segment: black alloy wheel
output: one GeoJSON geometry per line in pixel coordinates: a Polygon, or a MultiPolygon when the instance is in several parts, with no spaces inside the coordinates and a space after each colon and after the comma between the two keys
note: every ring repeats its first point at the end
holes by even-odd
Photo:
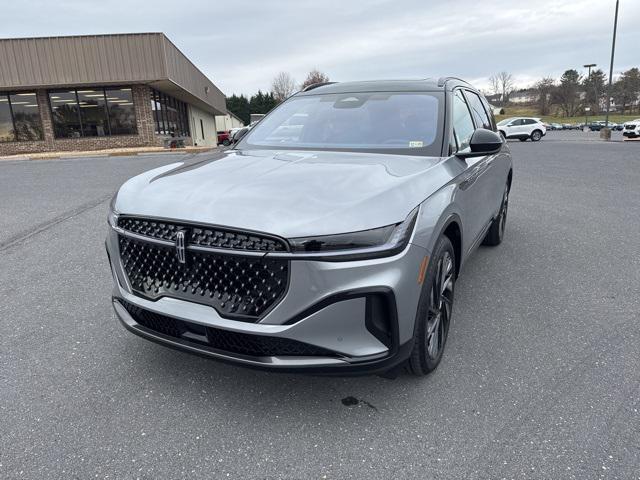
{"type": "Polygon", "coordinates": [[[408,369],[412,374],[421,376],[432,372],[438,365],[442,357],[448,336],[452,315],[455,280],[456,276],[455,255],[452,244],[445,235],[439,239],[435,249],[435,254],[431,258],[423,283],[423,290],[416,318],[416,326],[414,336],[414,346],[411,356],[408,361],[408,369]]]}

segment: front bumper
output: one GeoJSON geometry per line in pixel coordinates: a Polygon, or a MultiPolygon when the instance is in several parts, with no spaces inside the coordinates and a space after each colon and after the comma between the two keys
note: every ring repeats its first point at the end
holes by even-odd
{"type": "Polygon", "coordinates": [[[427,254],[424,248],[410,243],[404,251],[394,256],[369,260],[334,262],[307,260],[291,260],[289,286],[284,298],[256,324],[221,317],[212,307],[170,297],[149,300],[133,294],[120,260],[117,232],[110,229],[106,244],[114,279],[113,304],[116,315],[127,329],[142,337],[167,346],[221,360],[247,366],[282,371],[303,371],[321,373],[372,373],[385,371],[404,361],[411,353],[415,318],[421,286],[418,282],[420,266],[427,254]],[[300,343],[312,347],[313,355],[300,355],[298,350],[263,354],[236,348],[221,348],[219,343],[206,341],[215,339],[216,332],[243,335],[252,346],[255,339],[275,339],[280,342],[300,343]],[[187,330],[178,334],[158,330],[142,324],[125,306],[133,306],[171,321],[186,322],[187,330]],[[381,328],[377,317],[383,318],[381,328]]]}

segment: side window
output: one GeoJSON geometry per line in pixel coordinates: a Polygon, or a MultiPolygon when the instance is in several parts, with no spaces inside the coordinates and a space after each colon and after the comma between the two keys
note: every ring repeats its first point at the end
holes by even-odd
{"type": "Polygon", "coordinates": [[[470,108],[475,121],[478,128],[482,128],[492,130],[491,122],[483,105],[480,98],[476,93],[466,90],[465,93],[470,108]]]}
{"type": "Polygon", "coordinates": [[[496,122],[493,111],[493,109],[489,103],[487,102],[486,98],[482,97],[481,100],[489,117],[492,126],[490,130],[497,131],[497,127],[496,122]]]}
{"type": "Polygon", "coordinates": [[[471,137],[475,129],[467,104],[460,90],[456,90],[452,96],[453,100],[453,128],[459,151],[469,147],[471,137]]]}
{"type": "Polygon", "coordinates": [[[512,122],[511,123],[512,126],[519,126],[523,125],[523,121],[522,119],[518,119],[512,122]]]}

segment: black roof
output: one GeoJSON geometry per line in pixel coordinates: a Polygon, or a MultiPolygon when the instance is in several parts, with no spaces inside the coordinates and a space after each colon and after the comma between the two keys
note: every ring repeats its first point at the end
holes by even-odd
{"type": "Polygon", "coordinates": [[[383,92],[387,91],[391,92],[406,91],[442,91],[446,89],[450,89],[455,86],[462,85],[473,88],[472,86],[463,80],[452,77],[442,77],[438,79],[431,78],[408,80],[379,80],[347,82],[340,82],[323,85],[299,93],[296,95],[311,95],[337,93],[374,92],[383,92]]]}

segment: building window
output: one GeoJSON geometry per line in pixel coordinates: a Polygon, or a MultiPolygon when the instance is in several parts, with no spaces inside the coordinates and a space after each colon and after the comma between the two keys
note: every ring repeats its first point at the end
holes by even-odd
{"type": "Polygon", "coordinates": [[[43,133],[36,93],[26,92],[25,93],[7,94],[0,93],[0,142],[43,140],[43,133]]]}
{"type": "Polygon", "coordinates": [[[97,88],[59,91],[50,91],[49,94],[55,138],[72,138],[117,135],[129,135],[137,133],[136,119],[131,90],[130,88],[113,88],[109,89],[97,88]]]}
{"type": "Polygon", "coordinates": [[[203,120],[201,119],[200,118],[200,122],[202,138],[205,139],[204,128],[203,124],[203,120]]]}
{"type": "Polygon", "coordinates": [[[187,116],[187,106],[184,102],[151,88],[151,104],[155,125],[155,133],[159,135],[165,135],[190,136],[190,133],[187,116]]]}
{"type": "Polygon", "coordinates": [[[82,136],[86,137],[105,136],[109,135],[109,126],[107,112],[107,107],[103,90],[78,90],[77,93],[80,116],[80,120],[82,127],[82,136]]]}
{"type": "Polygon", "coordinates": [[[133,134],[137,133],[136,119],[135,110],[133,102],[132,92],[130,88],[120,88],[122,89],[109,90],[105,90],[108,109],[108,115],[112,135],[133,134]]]}

